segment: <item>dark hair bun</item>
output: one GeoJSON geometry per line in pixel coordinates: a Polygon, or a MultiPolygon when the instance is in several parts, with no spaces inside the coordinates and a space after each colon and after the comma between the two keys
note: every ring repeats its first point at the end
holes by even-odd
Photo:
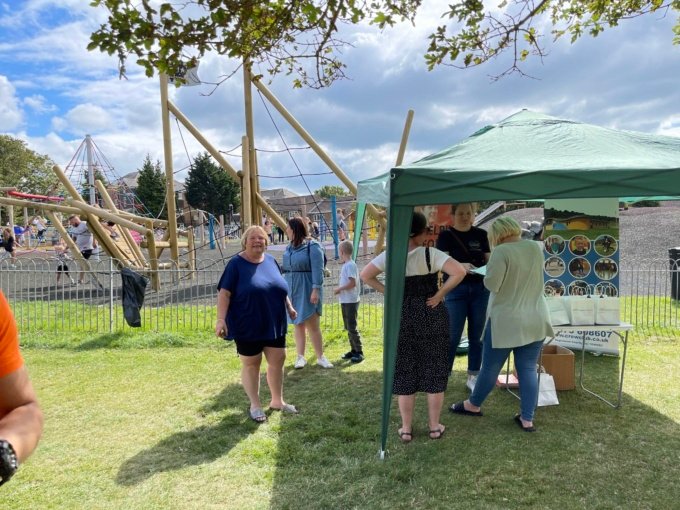
{"type": "Polygon", "coordinates": [[[427,229],[427,220],[424,214],[420,212],[414,212],[412,218],[411,228],[410,233],[411,236],[415,236],[420,234],[427,229]]]}

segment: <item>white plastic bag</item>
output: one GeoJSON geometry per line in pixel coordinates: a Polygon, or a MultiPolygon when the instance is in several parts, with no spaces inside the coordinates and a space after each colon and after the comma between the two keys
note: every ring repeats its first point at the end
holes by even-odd
{"type": "Polygon", "coordinates": [[[618,297],[611,297],[601,296],[597,298],[594,298],[595,304],[595,324],[608,325],[620,324],[620,302],[618,297]]]}
{"type": "Polygon", "coordinates": [[[572,325],[595,325],[595,299],[588,296],[568,296],[563,299],[569,316],[569,323],[572,325]]]}
{"type": "Polygon", "coordinates": [[[559,296],[553,297],[546,297],[546,302],[550,313],[551,325],[556,326],[569,324],[570,320],[567,312],[563,298],[559,296]]]}
{"type": "Polygon", "coordinates": [[[537,406],[543,406],[558,405],[559,403],[555,387],[554,379],[552,375],[545,373],[541,373],[539,380],[539,389],[537,406]]]}

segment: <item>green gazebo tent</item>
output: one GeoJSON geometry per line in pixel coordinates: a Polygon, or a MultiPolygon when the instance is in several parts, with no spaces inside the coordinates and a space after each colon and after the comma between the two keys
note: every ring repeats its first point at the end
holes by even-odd
{"type": "Polygon", "coordinates": [[[384,457],[386,445],[396,350],[404,285],[408,232],[413,206],[496,200],[530,200],[613,197],[630,202],[644,197],[677,198],[680,194],[680,138],[615,130],[552,117],[523,110],[498,123],[481,129],[460,143],[413,163],[393,168],[389,173],[358,182],[358,201],[362,204],[371,203],[388,207],[387,241],[388,248],[384,310],[384,366],[382,420],[380,454],[384,457]]]}

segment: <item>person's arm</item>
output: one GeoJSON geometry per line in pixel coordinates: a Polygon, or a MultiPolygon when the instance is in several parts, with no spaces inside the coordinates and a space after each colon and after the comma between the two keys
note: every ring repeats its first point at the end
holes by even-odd
{"type": "Polygon", "coordinates": [[[500,289],[504,281],[507,268],[507,262],[499,248],[496,248],[489,261],[484,279],[484,286],[491,292],[497,293],[500,289]]]}
{"type": "Polygon", "coordinates": [[[364,267],[360,274],[361,280],[367,285],[377,291],[384,294],[384,284],[380,282],[376,277],[383,272],[382,270],[377,267],[371,262],[364,267]]]}
{"type": "Polygon", "coordinates": [[[290,299],[288,295],[287,295],[285,300],[286,304],[286,308],[290,319],[294,321],[297,317],[297,312],[294,308],[290,299]]]}
{"type": "Polygon", "coordinates": [[[20,463],[24,461],[35,449],[43,432],[43,415],[38,403],[26,368],[22,366],[21,368],[0,378],[0,430],[0,440],[7,440],[12,446],[20,463]]]}
{"type": "Polygon", "coordinates": [[[335,290],[334,292],[336,295],[343,291],[352,289],[356,287],[356,279],[352,277],[348,277],[348,283],[342,286],[338,286],[335,290]]]}
{"type": "Polygon", "coordinates": [[[231,294],[228,290],[221,288],[218,293],[217,302],[217,316],[215,328],[215,335],[221,338],[226,338],[228,331],[226,320],[229,307],[231,294]]]}
{"type": "Polygon", "coordinates": [[[463,265],[454,259],[452,258],[448,258],[442,267],[442,271],[448,275],[446,282],[444,283],[432,297],[428,298],[426,302],[427,306],[433,308],[439,305],[443,301],[444,297],[464,279],[467,273],[467,272],[463,265]]]}

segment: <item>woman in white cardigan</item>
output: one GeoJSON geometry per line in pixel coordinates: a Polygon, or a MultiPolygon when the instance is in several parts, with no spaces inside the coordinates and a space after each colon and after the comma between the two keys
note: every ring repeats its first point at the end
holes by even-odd
{"type": "Polygon", "coordinates": [[[487,268],[484,284],[491,293],[488,309],[488,321],[485,333],[481,370],[473,392],[468,400],[455,403],[450,408],[450,412],[471,416],[482,416],[481,405],[495,385],[498,376],[509,355],[513,353],[520,386],[520,413],[513,419],[526,433],[535,431],[533,417],[537,402],[538,388],[536,367],[542,344],[547,336],[553,336],[548,307],[544,298],[542,245],[534,241],[521,239],[521,227],[513,218],[503,217],[494,222],[489,231],[489,238],[492,248],[491,256],[487,268]]]}

